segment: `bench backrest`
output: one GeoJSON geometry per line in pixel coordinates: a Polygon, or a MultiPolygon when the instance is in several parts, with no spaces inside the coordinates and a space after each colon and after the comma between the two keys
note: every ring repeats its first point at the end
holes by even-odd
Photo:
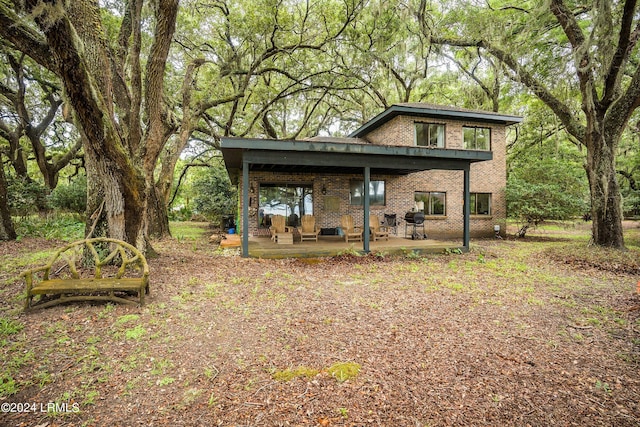
{"type": "Polygon", "coordinates": [[[126,242],[116,239],[99,237],[77,241],[66,245],[57,250],[44,266],[27,271],[23,275],[27,274],[32,275],[36,273],[42,273],[42,280],[61,278],[78,279],[89,274],[95,278],[100,279],[105,275],[109,277],[122,278],[126,274],[137,271],[146,283],[149,275],[149,268],[145,257],[138,249],[126,242]]]}

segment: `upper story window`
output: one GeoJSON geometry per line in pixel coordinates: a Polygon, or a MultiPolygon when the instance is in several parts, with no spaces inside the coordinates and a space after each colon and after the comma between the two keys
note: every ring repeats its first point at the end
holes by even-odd
{"type": "Polygon", "coordinates": [[[475,150],[490,150],[491,144],[490,145],[491,135],[490,128],[478,127],[463,127],[463,145],[464,149],[475,150]]]}
{"type": "Polygon", "coordinates": [[[437,124],[416,122],[415,125],[416,145],[433,148],[445,148],[445,124],[437,124]]]}
{"type": "MultiPolygon", "coordinates": [[[[370,205],[374,206],[377,205],[385,205],[385,181],[370,181],[369,184],[370,205]]],[[[364,205],[364,180],[352,180],[350,183],[350,205],[364,205]]]]}
{"type": "Polygon", "coordinates": [[[491,215],[491,193],[470,193],[470,209],[472,215],[491,215]]]}

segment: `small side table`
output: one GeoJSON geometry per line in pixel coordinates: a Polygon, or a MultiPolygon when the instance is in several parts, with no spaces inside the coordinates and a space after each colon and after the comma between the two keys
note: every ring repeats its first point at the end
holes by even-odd
{"type": "Polygon", "coordinates": [[[293,233],[277,233],[276,236],[276,243],[279,244],[293,244],[293,233]]]}

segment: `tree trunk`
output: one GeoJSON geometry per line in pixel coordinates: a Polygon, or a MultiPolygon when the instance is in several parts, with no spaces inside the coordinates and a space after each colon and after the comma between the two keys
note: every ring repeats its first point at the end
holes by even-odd
{"type": "Polygon", "coordinates": [[[92,150],[87,149],[85,156],[85,165],[87,176],[87,201],[85,237],[109,237],[131,242],[139,249],[147,254],[154,252],[147,238],[146,214],[139,214],[147,211],[145,193],[141,191],[133,192],[141,197],[133,198],[129,191],[124,188],[120,180],[120,173],[115,165],[103,158],[97,159],[92,150]]]}
{"type": "Polygon", "coordinates": [[[614,138],[608,138],[596,130],[603,128],[597,125],[591,127],[592,131],[587,136],[587,155],[586,170],[590,189],[592,222],[592,240],[597,245],[611,247],[620,249],[624,247],[624,241],[622,225],[623,214],[621,196],[615,166],[615,154],[618,141],[614,138]]]}
{"type": "Polygon", "coordinates": [[[180,153],[185,146],[176,139],[168,143],[162,153],[160,159],[161,169],[157,172],[158,178],[154,183],[154,171],[148,171],[147,184],[148,204],[147,215],[148,235],[151,237],[162,238],[171,236],[169,225],[168,206],[175,166],[180,153]]]}
{"type": "Polygon", "coordinates": [[[101,179],[97,166],[97,160],[91,154],[89,150],[85,155],[85,167],[87,178],[87,200],[86,213],[85,238],[102,237],[109,237],[107,217],[105,206],[105,200],[103,187],[101,179]]]}
{"type": "Polygon", "coordinates": [[[7,185],[3,167],[1,166],[2,162],[0,162],[0,240],[4,241],[9,240],[15,240],[17,236],[13,224],[8,206],[7,185]]]}
{"type": "Polygon", "coordinates": [[[527,223],[523,225],[516,234],[516,237],[520,238],[524,238],[530,226],[530,223],[527,223]]]}
{"type": "Polygon", "coordinates": [[[8,156],[10,161],[17,176],[22,178],[29,182],[32,181],[28,174],[25,154],[20,143],[20,139],[22,130],[18,132],[7,132],[2,135],[9,143],[9,151],[8,156]]]}
{"type": "MultiPolygon", "coordinates": [[[[92,159],[92,171],[88,180],[90,190],[88,212],[99,217],[89,218],[87,233],[97,234],[105,221],[109,236],[127,241],[145,253],[147,248],[147,189],[145,177],[151,175],[163,146],[174,130],[163,121],[169,116],[164,105],[164,70],[173,33],[178,5],[177,0],[159,0],[156,10],[156,34],[149,54],[145,79],[145,119],[148,125],[144,140],[140,140],[140,109],[142,89],[141,70],[136,61],[141,52],[137,43],[123,51],[132,55],[132,70],[119,69],[130,62],[116,63],[102,29],[99,3],[93,0],[79,0],[63,4],[51,1],[26,0],[25,4],[27,13],[39,9],[34,15],[37,24],[44,35],[49,54],[44,55],[38,50],[40,61],[48,64],[61,77],[67,99],[74,108],[74,118],[83,136],[85,154],[92,159]],[[133,72],[131,89],[127,88],[123,77],[133,72]]],[[[133,32],[125,24],[122,40],[126,49],[133,32]]],[[[139,15],[132,25],[142,25],[139,15]]]]}
{"type": "Polygon", "coordinates": [[[147,190],[148,194],[147,207],[147,233],[149,237],[163,237],[170,236],[169,222],[166,202],[162,196],[154,186],[149,186],[147,190]]]}

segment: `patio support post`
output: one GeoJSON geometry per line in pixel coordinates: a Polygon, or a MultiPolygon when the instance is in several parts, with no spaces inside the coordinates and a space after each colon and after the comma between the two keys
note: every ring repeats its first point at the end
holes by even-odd
{"type": "Polygon", "coordinates": [[[249,214],[248,216],[249,208],[249,167],[250,163],[244,159],[242,170],[243,177],[242,182],[242,252],[242,257],[248,257],[249,253],[248,249],[249,243],[249,235],[248,231],[249,227],[249,214]]]}
{"type": "Polygon", "coordinates": [[[470,243],[470,164],[467,164],[464,170],[464,184],[463,223],[463,245],[465,251],[469,251],[470,247],[469,245],[470,243]]]}
{"type": "Polygon", "coordinates": [[[363,190],[364,196],[363,211],[364,209],[363,222],[363,250],[366,254],[370,252],[370,231],[369,227],[370,201],[370,195],[369,191],[370,181],[370,167],[365,165],[364,169],[363,190]]]}

